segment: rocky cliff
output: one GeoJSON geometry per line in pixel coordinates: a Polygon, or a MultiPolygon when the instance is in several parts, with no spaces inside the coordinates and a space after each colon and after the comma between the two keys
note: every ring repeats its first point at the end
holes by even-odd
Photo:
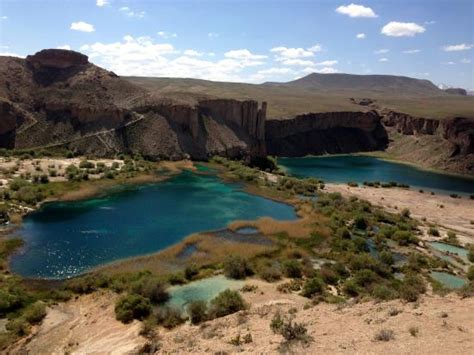
{"type": "Polygon", "coordinates": [[[370,151],[384,149],[388,143],[388,138],[386,132],[381,123],[381,117],[374,111],[367,112],[346,112],[312,113],[297,116],[293,119],[281,120],[268,120],[266,124],[266,145],[268,154],[280,156],[302,156],[310,154],[316,155],[329,153],[331,154],[370,151]]]}
{"type": "Polygon", "coordinates": [[[168,158],[177,159],[188,156],[197,159],[205,159],[214,153],[228,156],[265,155],[264,130],[266,103],[260,109],[256,101],[205,99],[182,102],[158,97],[120,78],[115,74],[89,63],[87,56],[73,51],[52,49],[41,51],[24,59],[0,56],[0,147],[13,148],[32,148],[65,147],[84,154],[111,155],[121,152],[142,154],[152,158],[168,158]]]}
{"type": "Polygon", "coordinates": [[[388,131],[392,142],[389,147],[389,152],[402,159],[415,162],[422,165],[464,174],[474,174],[474,118],[453,117],[440,120],[413,116],[389,110],[384,116],[382,120],[388,131]]]}

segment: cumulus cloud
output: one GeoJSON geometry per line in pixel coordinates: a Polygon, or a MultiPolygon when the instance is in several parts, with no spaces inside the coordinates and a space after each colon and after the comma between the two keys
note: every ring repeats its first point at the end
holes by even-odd
{"type": "Polygon", "coordinates": [[[214,32],[210,32],[207,34],[209,38],[215,38],[219,37],[219,34],[214,32]]]}
{"type": "Polygon", "coordinates": [[[359,39],[364,39],[366,38],[366,34],[364,33],[360,33],[356,35],[356,38],[359,39]]]}
{"type": "Polygon", "coordinates": [[[3,15],[4,16],[0,16],[0,19],[2,20],[6,20],[9,18],[7,16],[3,15]]]}
{"type": "Polygon", "coordinates": [[[310,60],[296,59],[287,59],[282,61],[281,60],[281,64],[291,66],[309,66],[314,65],[314,62],[310,60]]]}
{"type": "Polygon", "coordinates": [[[203,56],[203,53],[195,50],[189,49],[187,50],[186,50],[182,53],[186,56],[195,57],[199,57],[203,56]]]}
{"type": "Polygon", "coordinates": [[[235,50],[232,50],[225,53],[224,54],[225,57],[228,58],[246,60],[259,60],[267,58],[267,56],[265,55],[260,55],[251,53],[248,49],[239,49],[235,50]]]}
{"type": "Polygon", "coordinates": [[[471,60],[467,58],[462,58],[460,62],[463,64],[470,64],[471,62],[471,60]]]}
{"type": "Polygon", "coordinates": [[[161,31],[157,32],[157,35],[165,39],[173,38],[177,38],[178,37],[177,33],[172,33],[164,31],[161,31]]]}
{"type": "Polygon", "coordinates": [[[10,52],[0,52],[0,56],[9,56],[14,57],[23,58],[25,57],[16,53],[10,52]]]}
{"type": "Polygon", "coordinates": [[[417,49],[413,49],[409,50],[404,50],[403,53],[408,54],[413,54],[421,52],[421,50],[417,49]]]}
{"type": "Polygon", "coordinates": [[[461,43],[463,44],[451,45],[447,45],[443,47],[443,50],[448,52],[455,51],[461,51],[468,50],[474,47],[474,45],[473,44],[469,44],[461,43]]]}
{"type": "Polygon", "coordinates": [[[96,2],[96,6],[101,7],[105,6],[109,4],[109,1],[107,0],[97,0],[96,2]]]}
{"type": "Polygon", "coordinates": [[[127,34],[122,41],[110,43],[95,43],[82,46],[81,50],[87,53],[93,62],[115,72],[120,75],[180,77],[189,77],[222,81],[244,81],[256,79],[246,75],[245,70],[251,67],[262,65],[263,60],[255,60],[257,55],[240,50],[229,51],[226,58],[215,60],[205,60],[186,51],[179,55],[179,51],[172,45],[168,43],[156,43],[151,37],[133,37],[127,34]]]}
{"type": "Polygon", "coordinates": [[[323,49],[321,45],[317,44],[311,47],[307,48],[307,50],[312,52],[314,53],[321,52],[323,49]]]}
{"type": "Polygon", "coordinates": [[[302,73],[305,74],[315,73],[328,74],[337,73],[338,71],[338,70],[332,67],[325,67],[321,68],[313,67],[307,67],[302,70],[302,73]]]}
{"type": "Polygon", "coordinates": [[[336,9],[336,12],[346,15],[353,18],[359,17],[374,18],[378,16],[375,13],[370,7],[366,7],[362,5],[351,3],[350,5],[346,5],[340,6],[336,9]]]}
{"type": "Polygon", "coordinates": [[[316,65],[319,66],[328,66],[326,67],[332,66],[337,64],[339,62],[336,60],[327,60],[325,61],[320,62],[314,64],[316,65]]]}
{"type": "Polygon", "coordinates": [[[138,12],[134,11],[127,6],[122,6],[124,7],[119,8],[119,11],[128,17],[140,18],[144,18],[146,14],[146,12],[144,11],[140,11],[138,12]]]}
{"type": "Polygon", "coordinates": [[[425,32],[426,29],[422,26],[412,22],[400,22],[392,21],[387,24],[381,29],[381,33],[387,36],[398,37],[412,37],[417,34],[425,32]]]}
{"type": "Polygon", "coordinates": [[[451,61],[447,61],[449,62],[443,62],[440,64],[447,65],[455,65],[455,62],[451,61]]]}
{"type": "Polygon", "coordinates": [[[60,49],[71,50],[71,46],[66,44],[67,45],[63,45],[57,46],[57,49],[60,49]]]}
{"type": "Polygon", "coordinates": [[[387,49],[378,49],[380,50],[376,50],[375,49],[374,54],[380,55],[378,54],[384,54],[389,52],[391,50],[387,49]]]}
{"type": "Polygon", "coordinates": [[[301,48],[288,48],[283,46],[271,48],[270,52],[275,53],[275,60],[280,61],[285,61],[291,59],[295,59],[306,58],[314,56],[314,53],[320,50],[321,47],[318,45],[307,49],[301,48]]]}
{"type": "Polygon", "coordinates": [[[380,58],[379,61],[380,62],[387,62],[390,60],[388,58],[382,57],[384,58],[380,58]]]}
{"type": "Polygon", "coordinates": [[[82,21],[77,21],[79,22],[73,22],[70,27],[71,30],[75,30],[77,31],[90,33],[95,31],[95,29],[93,25],[82,21]]]}

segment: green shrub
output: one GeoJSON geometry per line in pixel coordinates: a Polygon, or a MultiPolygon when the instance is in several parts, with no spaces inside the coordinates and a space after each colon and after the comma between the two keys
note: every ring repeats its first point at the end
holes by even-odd
{"type": "Polygon", "coordinates": [[[381,330],[375,334],[374,339],[374,340],[378,341],[382,341],[387,342],[394,339],[394,334],[393,330],[385,329],[383,329],[381,330]]]}
{"type": "Polygon", "coordinates": [[[228,277],[234,279],[243,279],[247,276],[252,274],[252,270],[248,264],[247,260],[239,256],[231,256],[225,259],[223,264],[224,270],[224,274],[228,277]]]}
{"type": "Polygon", "coordinates": [[[325,286],[324,282],[319,278],[315,277],[314,277],[305,281],[304,286],[303,284],[302,296],[309,298],[311,298],[315,295],[323,293],[325,286]]]}
{"type": "Polygon", "coordinates": [[[344,239],[351,239],[351,234],[349,230],[345,227],[343,227],[339,229],[337,233],[339,237],[343,238],[344,239]]]}
{"type": "Polygon", "coordinates": [[[289,277],[290,278],[301,278],[302,274],[302,267],[300,263],[296,260],[290,259],[292,260],[286,260],[283,264],[283,269],[285,276],[289,277]]]}
{"type": "Polygon", "coordinates": [[[264,266],[258,273],[259,277],[268,282],[273,282],[277,281],[281,279],[282,275],[280,268],[278,265],[273,265],[271,266],[264,266]]]}
{"type": "Polygon", "coordinates": [[[408,302],[414,302],[418,300],[420,294],[426,292],[425,284],[423,280],[419,275],[410,274],[405,276],[405,277],[401,284],[399,292],[402,299],[408,302]]]}
{"type": "Polygon", "coordinates": [[[131,294],[120,296],[115,306],[116,319],[124,323],[128,323],[135,319],[142,320],[148,316],[151,312],[151,308],[150,301],[141,295],[131,294]]]}
{"type": "Polygon", "coordinates": [[[245,302],[237,291],[233,291],[228,289],[219,294],[213,299],[211,300],[210,307],[210,314],[211,318],[216,318],[221,317],[237,312],[246,308],[245,302]]]}
{"type": "Polygon", "coordinates": [[[191,323],[194,324],[198,324],[206,320],[207,318],[207,312],[208,308],[206,302],[201,300],[197,300],[192,302],[188,304],[187,309],[188,314],[190,318],[191,323]]]}
{"type": "Polygon", "coordinates": [[[79,164],[79,168],[84,169],[93,169],[95,168],[95,164],[92,162],[86,160],[82,160],[79,164]]]}
{"type": "Polygon", "coordinates": [[[348,295],[353,297],[358,296],[361,291],[357,283],[354,279],[348,279],[344,282],[343,287],[343,291],[348,295]]]}
{"type": "Polygon", "coordinates": [[[138,281],[132,285],[132,292],[140,295],[150,300],[154,304],[164,303],[169,299],[169,295],[167,291],[164,283],[156,278],[149,277],[147,278],[143,278],[138,281]]]}
{"type": "Polygon", "coordinates": [[[468,259],[469,261],[474,263],[474,245],[470,245],[468,251],[468,259]]]}
{"type": "Polygon", "coordinates": [[[354,221],[354,226],[358,229],[364,230],[367,228],[368,224],[365,218],[366,217],[361,216],[357,216],[354,221]]]}
{"type": "Polygon", "coordinates": [[[471,265],[468,270],[466,275],[467,277],[470,281],[474,281],[474,265],[471,265]]]}
{"type": "Polygon", "coordinates": [[[192,263],[192,264],[187,265],[184,271],[184,275],[187,280],[192,280],[199,272],[199,270],[196,264],[192,263]]]}
{"type": "Polygon", "coordinates": [[[160,307],[155,315],[157,323],[168,329],[171,329],[183,323],[184,323],[185,319],[182,314],[180,310],[176,307],[165,306],[167,307],[160,307]]]}
{"type": "Polygon", "coordinates": [[[428,234],[434,236],[439,237],[440,235],[439,231],[438,229],[434,227],[430,227],[428,231],[428,234]]]}
{"type": "Polygon", "coordinates": [[[404,208],[401,212],[401,216],[407,218],[409,218],[411,214],[410,210],[408,208],[404,208]]]}
{"type": "Polygon", "coordinates": [[[280,334],[288,342],[293,341],[297,341],[308,342],[312,339],[307,333],[307,328],[303,324],[295,322],[293,323],[292,319],[283,319],[278,312],[273,318],[270,324],[270,329],[276,334],[280,334]]]}
{"type": "Polygon", "coordinates": [[[46,315],[46,307],[44,303],[40,301],[34,303],[25,309],[23,316],[28,323],[32,324],[36,324],[40,322],[46,315]]]}
{"type": "Polygon", "coordinates": [[[406,231],[398,230],[393,234],[392,239],[393,239],[398,242],[398,244],[402,246],[406,246],[410,244],[411,243],[416,244],[414,243],[418,243],[418,238],[411,233],[410,231],[406,231]]]}
{"type": "Polygon", "coordinates": [[[382,262],[387,265],[393,265],[394,261],[394,260],[393,256],[391,252],[387,250],[385,250],[381,252],[379,256],[381,261],[382,262]]]}
{"type": "Polygon", "coordinates": [[[6,325],[6,329],[13,334],[20,337],[24,336],[28,334],[30,330],[30,326],[28,322],[23,318],[22,317],[18,317],[9,321],[6,325]]]}
{"type": "Polygon", "coordinates": [[[397,297],[397,295],[396,291],[390,288],[385,285],[376,285],[373,290],[372,293],[373,297],[377,298],[376,299],[385,301],[393,299],[397,297]]]}

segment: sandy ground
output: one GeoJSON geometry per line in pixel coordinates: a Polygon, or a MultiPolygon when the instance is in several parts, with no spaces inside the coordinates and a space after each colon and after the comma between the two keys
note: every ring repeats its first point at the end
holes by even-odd
{"type": "Polygon", "coordinates": [[[362,186],[356,187],[352,187],[342,184],[326,184],[326,190],[330,192],[338,192],[345,196],[355,196],[385,208],[388,212],[398,213],[407,207],[411,212],[412,217],[419,219],[426,218],[427,222],[442,226],[447,229],[457,232],[459,240],[463,243],[474,243],[474,224],[470,224],[474,219],[474,200],[470,200],[465,197],[461,199],[439,194],[433,195],[426,192],[422,194],[416,190],[403,189],[399,188],[378,188],[362,186]]]}
{"type": "MultiPolygon", "coordinates": [[[[226,317],[206,322],[198,326],[187,324],[171,330],[158,329],[157,334],[160,353],[215,353],[219,351],[229,353],[279,353],[284,339],[270,330],[270,321],[278,310],[283,314],[293,314],[294,321],[303,323],[313,340],[307,344],[293,343],[286,351],[299,354],[320,353],[353,353],[364,354],[375,353],[398,354],[418,353],[431,354],[471,354],[474,347],[474,298],[462,299],[453,294],[446,297],[426,295],[416,304],[397,301],[382,303],[369,302],[343,305],[320,304],[307,308],[308,299],[295,294],[282,294],[276,290],[276,285],[257,280],[250,280],[246,283],[258,286],[256,291],[243,293],[245,300],[251,305],[249,309],[226,317]],[[374,340],[374,335],[382,329],[393,330],[395,339],[385,342],[374,340]],[[237,345],[229,344],[239,333],[242,337],[251,333],[252,343],[237,345]],[[411,327],[419,329],[415,337],[408,331],[411,327]],[[396,315],[388,314],[397,309],[396,315]]],[[[113,308],[114,297],[106,292],[83,297],[52,308],[45,319],[32,336],[16,344],[10,351],[14,353],[24,350],[34,353],[125,353],[135,351],[146,343],[146,339],[138,335],[140,327],[139,321],[125,326],[114,319],[113,308]]]]}
{"type": "Polygon", "coordinates": [[[147,340],[138,334],[142,326],[138,321],[125,325],[115,319],[114,306],[116,295],[112,293],[97,293],[88,295],[60,304],[49,309],[46,317],[40,326],[35,329],[31,335],[23,339],[7,351],[11,353],[27,352],[33,354],[63,354],[67,353],[98,354],[121,354],[140,349],[147,340]]]}

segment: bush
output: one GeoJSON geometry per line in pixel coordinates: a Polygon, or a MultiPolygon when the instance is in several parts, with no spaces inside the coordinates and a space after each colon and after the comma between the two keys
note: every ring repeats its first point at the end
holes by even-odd
{"type": "Polygon", "coordinates": [[[116,319],[124,323],[128,323],[135,319],[142,320],[150,314],[151,310],[151,306],[149,300],[144,297],[140,295],[133,294],[129,294],[120,297],[116,303],[115,307],[116,319]]]}
{"type": "Polygon", "coordinates": [[[28,323],[32,324],[36,324],[40,322],[46,315],[46,307],[44,303],[40,301],[34,303],[24,310],[23,316],[28,323]]]}
{"type": "Polygon", "coordinates": [[[323,293],[325,285],[323,281],[319,278],[316,277],[309,279],[304,283],[302,292],[302,296],[309,298],[311,298],[315,295],[323,293]]]}
{"type": "Polygon", "coordinates": [[[470,245],[468,251],[468,259],[469,261],[474,263],[474,245],[470,245]]]}
{"type": "Polygon", "coordinates": [[[234,279],[243,279],[247,276],[252,274],[252,271],[248,264],[247,260],[244,259],[239,256],[229,256],[224,262],[224,274],[228,277],[234,279]]]}
{"type": "Polygon", "coordinates": [[[6,329],[17,336],[21,337],[26,335],[29,334],[30,329],[30,325],[29,324],[24,318],[20,317],[19,318],[13,319],[9,321],[6,325],[6,329]]]}
{"type": "Polygon", "coordinates": [[[401,284],[399,292],[402,299],[408,302],[414,302],[418,300],[420,294],[426,292],[426,288],[423,279],[419,276],[413,274],[405,275],[405,278],[401,284]]]}
{"type": "Polygon", "coordinates": [[[82,160],[79,164],[79,168],[84,169],[93,169],[95,168],[95,164],[92,162],[86,160],[82,160]]]}
{"type": "Polygon", "coordinates": [[[271,265],[273,266],[266,266],[261,269],[259,273],[260,278],[268,282],[274,282],[280,280],[282,275],[280,268],[276,265],[271,265]]]}
{"type": "Polygon", "coordinates": [[[246,308],[245,302],[244,301],[238,292],[227,289],[219,294],[211,301],[210,308],[210,314],[211,318],[216,318],[221,317],[237,312],[246,308]]]}
{"type": "Polygon", "coordinates": [[[393,299],[397,297],[397,293],[392,289],[384,285],[376,285],[373,290],[372,293],[373,297],[374,297],[379,300],[383,300],[384,301],[393,299]]]}
{"type": "Polygon", "coordinates": [[[270,324],[270,329],[276,334],[281,334],[286,341],[300,341],[307,342],[311,340],[311,336],[308,336],[306,327],[302,324],[297,322],[293,323],[291,319],[283,319],[278,312],[273,318],[270,324]]]}
{"type": "Polygon", "coordinates": [[[169,295],[163,282],[154,278],[143,278],[138,281],[132,285],[132,292],[138,294],[149,299],[153,304],[164,303],[169,299],[169,295]]]}
{"type": "Polygon", "coordinates": [[[375,334],[374,339],[374,340],[379,341],[383,341],[387,342],[394,339],[394,334],[393,330],[385,329],[383,329],[381,330],[375,334]]]}
{"type": "Polygon", "coordinates": [[[401,216],[407,218],[409,218],[411,213],[409,209],[405,208],[401,211],[401,216]]]}
{"type": "Polygon", "coordinates": [[[363,288],[366,288],[378,280],[378,277],[376,273],[371,270],[367,269],[364,269],[357,271],[354,276],[354,279],[357,285],[363,288]]]}
{"type": "Polygon", "coordinates": [[[397,241],[400,246],[406,246],[410,244],[411,243],[415,244],[418,243],[418,238],[410,232],[408,231],[399,230],[394,233],[392,238],[396,241],[397,241]]]}
{"type": "Polygon", "coordinates": [[[365,217],[361,216],[357,216],[354,221],[354,224],[357,229],[365,230],[366,229],[368,225],[366,220],[365,217]]]}
{"type": "Polygon", "coordinates": [[[187,309],[188,314],[190,318],[191,323],[194,324],[198,324],[206,320],[207,318],[207,304],[206,302],[201,300],[197,300],[192,302],[188,304],[187,309]]]}
{"type": "Polygon", "coordinates": [[[360,292],[359,286],[358,286],[357,282],[353,279],[350,279],[346,280],[343,286],[343,292],[350,296],[358,296],[360,292]]]}
{"type": "Polygon", "coordinates": [[[385,250],[381,252],[379,256],[381,261],[382,262],[387,265],[391,265],[394,263],[394,259],[392,254],[390,251],[386,250],[385,250]]]}
{"type": "Polygon", "coordinates": [[[188,265],[187,265],[184,271],[184,275],[187,280],[192,280],[199,272],[199,270],[196,264],[190,264],[188,265]]]}
{"type": "Polygon", "coordinates": [[[437,228],[433,227],[430,227],[428,231],[428,234],[434,236],[439,237],[440,235],[440,234],[437,228]]]}
{"type": "Polygon", "coordinates": [[[470,281],[474,281],[474,265],[471,265],[468,270],[466,275],[467,277],[470,281]]]}
{"type": "Polygon", "coordinates": [[[166,306],[159,308],[155,315],[157,323],[168,329],[171,329],[183,323],[184,323],[185,319],[178,308],[166,306]]]}
{"type": "Polygon", "coordinates": [[[292,278],[301,278],[302,274],[302,268],[300,263],[296,260],[288,260],[283,263],[283,269],[285,276],[292,278]]]}

